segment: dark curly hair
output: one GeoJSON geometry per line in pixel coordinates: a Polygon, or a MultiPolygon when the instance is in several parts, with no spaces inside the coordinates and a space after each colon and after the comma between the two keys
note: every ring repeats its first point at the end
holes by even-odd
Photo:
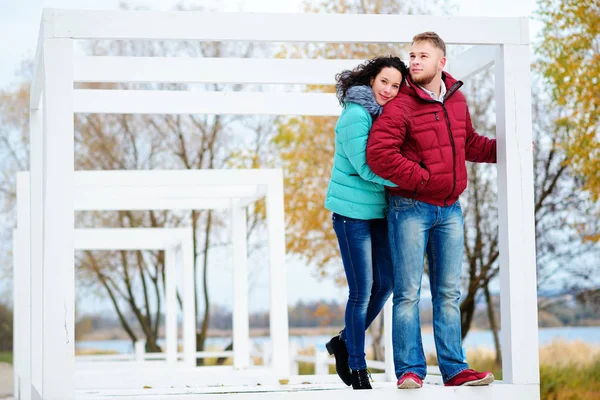
{"type": "Polygon", "coordinates": [[[345,70],[335,76],[336,82],[336,95],[341,106],[345,107],[344,99],[349,88],[353,86],[362,85],[370,86],[371,79],[376,77],[383,68],[390,67],[397,69],[402,74],[402,78],[406,77],[408,72],[407,67],[401,59],[395,56],[379,56],[362,63],[352,70],[345,70]]]}

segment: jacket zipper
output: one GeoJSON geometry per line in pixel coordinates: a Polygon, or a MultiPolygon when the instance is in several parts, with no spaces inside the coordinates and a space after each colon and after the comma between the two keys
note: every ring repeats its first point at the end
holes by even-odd
{"type": "Polygon", "coordinates": [[[442,105],[445,115],[447,123],[448,131],[452,149],[453,159],[453,186],[451,192],[448,197],[444,200],[444,205],[446,206],[448,205],[447,201],[452,195],[455,189],[456,185],[456,154],[455,145],[451,128],[449,118],[446,107],[445,106],[443,102],[442,105]]]}
{"type": "MultiPolygon", "coordinates": [[[[444,206],[448,205],[447,201],[452,195],[455,190],[456,184],[456,151],[453,136],[451,129],[450,122],[447,110],[445,106],[445,101],[458,89],[464,84],[460,81],[457,81],[446,93],[444,98],[444,102],[439,102],[435,100],[424,99],[423,97],[419,96],[422,99],[428,102],[433,103],[441,103],[446,119],[447,126],[452,149],[453,157],[453,184],[452,191],[444,201],[444,206]]],[[[435,114],[436,120],[439,120],[438,114],[436,111],[435,114]]],[[[416,196],[416,189],[415,194],[416,196]]]]}

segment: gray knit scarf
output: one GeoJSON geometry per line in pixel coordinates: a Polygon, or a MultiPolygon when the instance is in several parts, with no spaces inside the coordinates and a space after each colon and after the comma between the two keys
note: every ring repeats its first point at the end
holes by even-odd
{"type": "Polygon", "coordinates": [[[348,89],[344,98],[344,103],[348,103],[350,102],[358,104],[365,108],[370,115],[371,115],[373,119],[377,118],[382,112],[382,107],[376,102],[372,87],[364,85],[359,86],[353,86],[348,89]]]}

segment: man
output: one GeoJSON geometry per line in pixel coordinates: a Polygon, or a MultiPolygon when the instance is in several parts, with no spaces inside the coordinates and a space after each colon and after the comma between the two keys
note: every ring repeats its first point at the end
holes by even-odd
{"type": "Polygon", "coordinates": [[[496,163],[496,141],[479,135],[474,131],[464,95],[458,90],[463,84],[442,71],[446,63],[445,43],[435,32],[425,32],[415,36],[411,45],[409,73],[397,97],[386,105],[382,115],[373,123],[367,146],[367,162],[374,173],[397,184],[397,188],[387,187],[389,198],[388,227],[394,268],[393,323],[394,362],[399,388],[420,388],[426,373],[426,362],[422,345],[418,307],[424,263],[424,254],[427,253],[433,308],[433,328],[439,366],[446,386],[477,385],[489,385],[494,379],[493,373],[472,371],[464,360],[461,339],[461,321],[459,307],[460,292],[459,288],[463,254],[463,218],[458,198],[467,186],[466,161],[496,163]]]}

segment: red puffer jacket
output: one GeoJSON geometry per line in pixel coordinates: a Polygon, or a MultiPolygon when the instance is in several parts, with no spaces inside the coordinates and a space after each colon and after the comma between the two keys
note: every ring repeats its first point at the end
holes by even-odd
{"type": "Polygon", "coordinates": [[[452,205],[467,186],[467,179],[466,161],[496,163],[496,141],[480,135],[473,128],[465,97],[458,89],[463,84],[444,72],[442,78],[448,88],[443,103],[435,101],[425,92],[409,80],[403,84],[397,97],[385,106],[382,115],[375,120],[370,132],[367,147],[367,162],[374,173],[397,184],[397,188],[387,188],[390,194],[411,198],[431,204],[441,206],[452,205]]]}

